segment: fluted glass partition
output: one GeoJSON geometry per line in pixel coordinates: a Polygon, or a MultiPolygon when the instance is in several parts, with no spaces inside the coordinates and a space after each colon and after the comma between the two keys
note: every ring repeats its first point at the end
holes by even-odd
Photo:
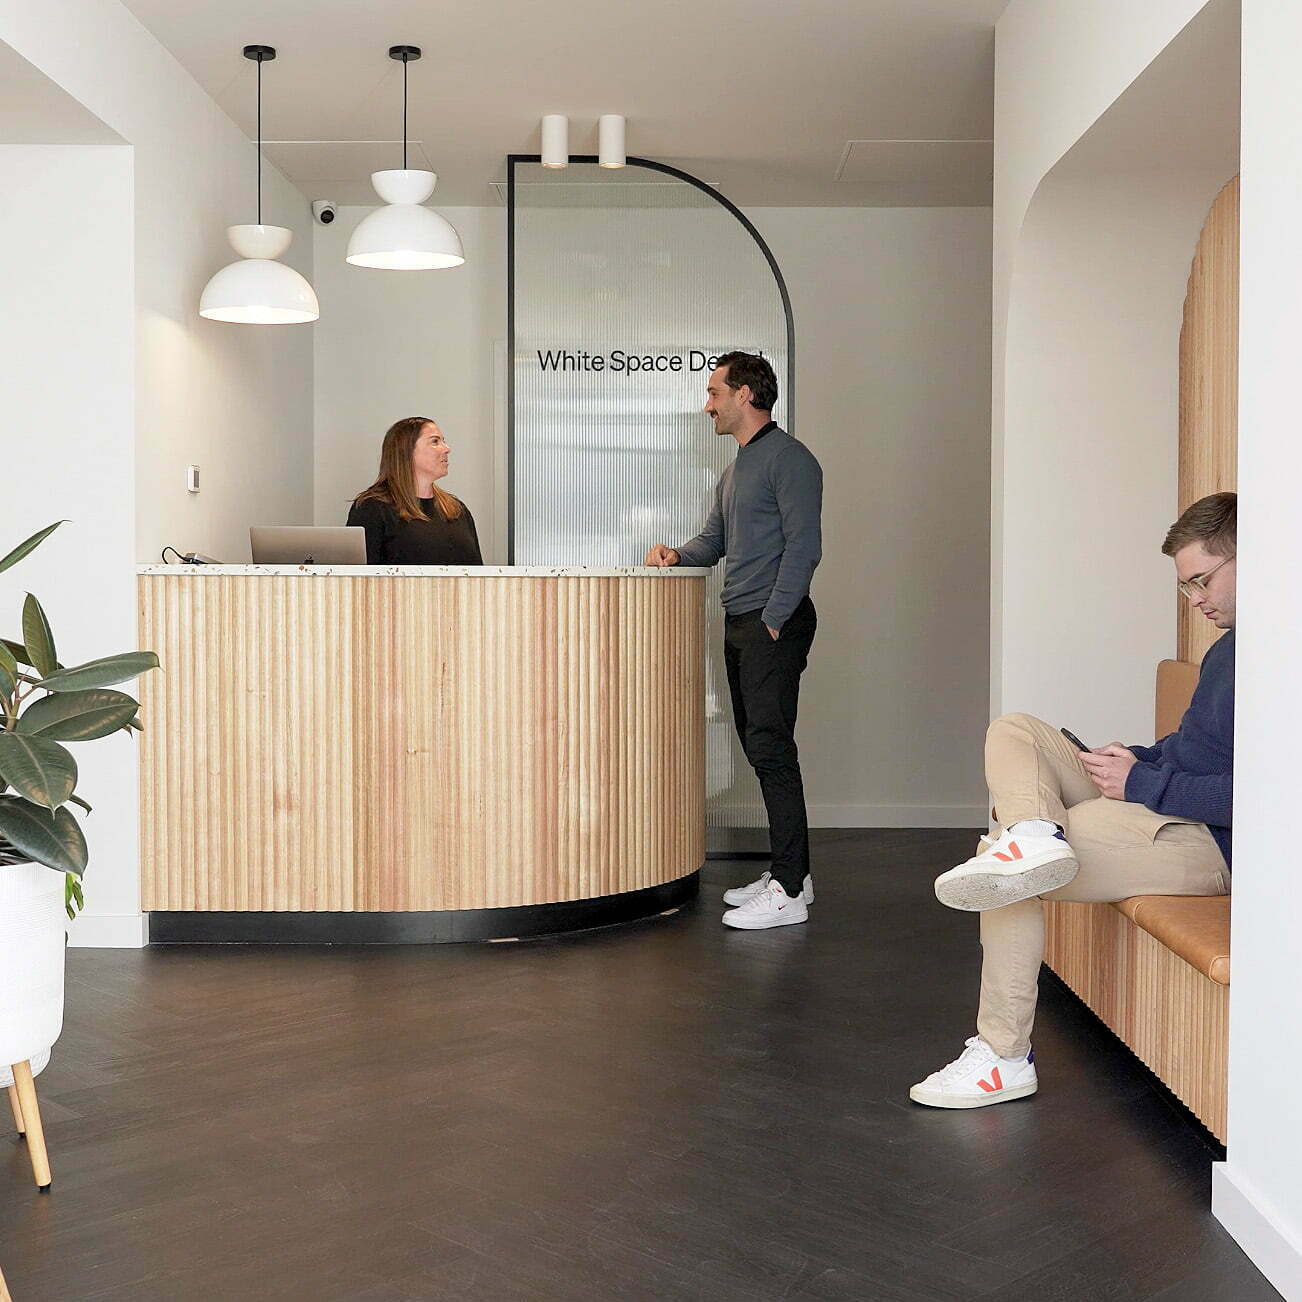
{"type": "MultiPolygon", "coordinates": [[[[700,531],[718,477],[737,452],[732,438],[717,436],[702,410],[712,359],[734,347],[761,352],[774,364],[781,392],[775,418],[790,430],[791,324],[784,289],[764,246],[740,214],[702,184],[673,169],[633,163],[615,172],[581,160],[560,171],[544,170],[535,160],[512,158],[509,185],[511,264],[510,539],[514,564],[640,564],[651,542],[679,543],[700,531]]],[[[712,831],[763,825],[758,787],[735,741],[721,652],[720,564],[708,586],[707,744],[707,818],[712,831]]]]}

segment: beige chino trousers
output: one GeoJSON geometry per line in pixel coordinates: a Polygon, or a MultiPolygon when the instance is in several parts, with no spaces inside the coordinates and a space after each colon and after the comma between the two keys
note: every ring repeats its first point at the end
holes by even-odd
{"type": "Polygon", "coordinates": [[[1142,805],[1102,797],[1080,761],[1077,749],[1054,727],[1030,715],[1016,714],[997,718],[988,729],[985,752],[986,777],[1002,828],[1026,819],[1047,819],[1062,826],[1080,866],[1076,878],[1056,891],[980,914],[983,963],[977,1031],[1000,1056],[1012,1058],[1028,1054],[1045,943],[1042,899],[1111,903],[1137,895],[1205,896],[1228,893],[1227,865],[1205,824],[1154,812],[1142,805]]]}

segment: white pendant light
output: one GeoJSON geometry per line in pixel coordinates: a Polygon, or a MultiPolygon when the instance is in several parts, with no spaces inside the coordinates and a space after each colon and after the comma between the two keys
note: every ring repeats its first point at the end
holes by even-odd
{"type": "Polygon", "coordinates": [[[367,215],[354,230],[348,244],[346,262],[356,266],[394,270],[446,269],[464,264],[465,258],[458,232],[444,217],[423,206],[434,190],[438,176],[433,172],[407,168],[407,63],[422,57],[420,47],[402,45],[391,47],[388,56],[403,63],[403,168],[372,173],[371,182],[385,206],[367,215]]]}
{"type": "Polygon", "coordinates": [[[604,168],[623,168],[626,164],[625,137],[625,118],[619,115],[608,114],[600,116],[598,125],[599,143],[599,165],[604,168]]]}
{"type": "Polygon", "coordinates": [[[226,235],[241,260],[224,267],[210,279],[201,296],[200,315],[208,319],[247,324],[286,324],[311,322],[319,318],[318,301],[310,283],[294,269],[275,260],[287,250],[292,239],[292,231],[286,228],[259,224],[229,226],[226,235]]]}
{"type": "Polygon", "coordinates": [[[568,140],[568,117],[560,114],[543,115],[541,122],[541,163],[544,168],[555,169],[562,169],[568,166],[569,159],[568,140]]]}
{"type": "Polygon", "coordinates": [[[288,248],[294,233],[288,228],[261,224],[261,63],[276,58],[276,51],[270,46],[246,45],[243,56],[258,63],[257,156],[257,223],[228,227],[227,237],[241,260],[224,267],[211,278],[203,290],[199,310],[202,317],[227,322],[258,325],[304,323],[319,319],[319,303],[310,283],[296,270],[276,261],[288,248]]]}

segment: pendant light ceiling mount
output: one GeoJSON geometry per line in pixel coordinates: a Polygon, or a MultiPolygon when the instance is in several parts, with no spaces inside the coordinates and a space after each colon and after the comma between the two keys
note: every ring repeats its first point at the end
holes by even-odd
{"type": "Polygon", "coordinates": [[[261,211],[262,141],[262,64],[277,58],[274,46],[250,45],[243,47],[244,58],[257,62],[257,223],[227,227],[227,237],[241,260],[222,268],[208,282],[201,296],[200,315],[209,319],[241,324],[299,324],[319,319],[319,302],[309,282],[292,268],[276,261],[289,247],[294,232],[287,228],[263,224],[261,211]]]}
{"type": "Polygon", "coordinates": [[[423,57],[420,47],[412,45],[393,45],[387,50],[390,58],[403,64],[403,151],[402,168],[372,173],[371,182],[385,206],[367,215],[355,229],[349,241],[346,257],[348,264],[370,268],[394,270],[445,269],[462,265],[465,260],[460,238],[453,226],[439,214],[421,205],[431,196],[438,178],[434,172],[407,168],[408,138],[408,64],[423,57]]]}

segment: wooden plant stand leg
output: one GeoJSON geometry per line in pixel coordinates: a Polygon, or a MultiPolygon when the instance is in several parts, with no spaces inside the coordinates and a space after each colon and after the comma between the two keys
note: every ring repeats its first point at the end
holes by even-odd
{"type": "MultiPolygon", "coordinates": [[[[19,1136],[25,1136],[26,1129],[16,1086],[11,1084],[8,1088],[8,1095],[16,1126],[19,1136]]],[[[3,1295],[0,1295],[0,1302],[3,1302],[3,1295]]]]}
{"type": "Polygon", "coordinates": [[[30,1061],[25,1061],[11,1066],[26,1129],[27,1141],[36,1184],[41,1192],[47,1192],[51,1184],[51,1175],[30,1061]]]}

